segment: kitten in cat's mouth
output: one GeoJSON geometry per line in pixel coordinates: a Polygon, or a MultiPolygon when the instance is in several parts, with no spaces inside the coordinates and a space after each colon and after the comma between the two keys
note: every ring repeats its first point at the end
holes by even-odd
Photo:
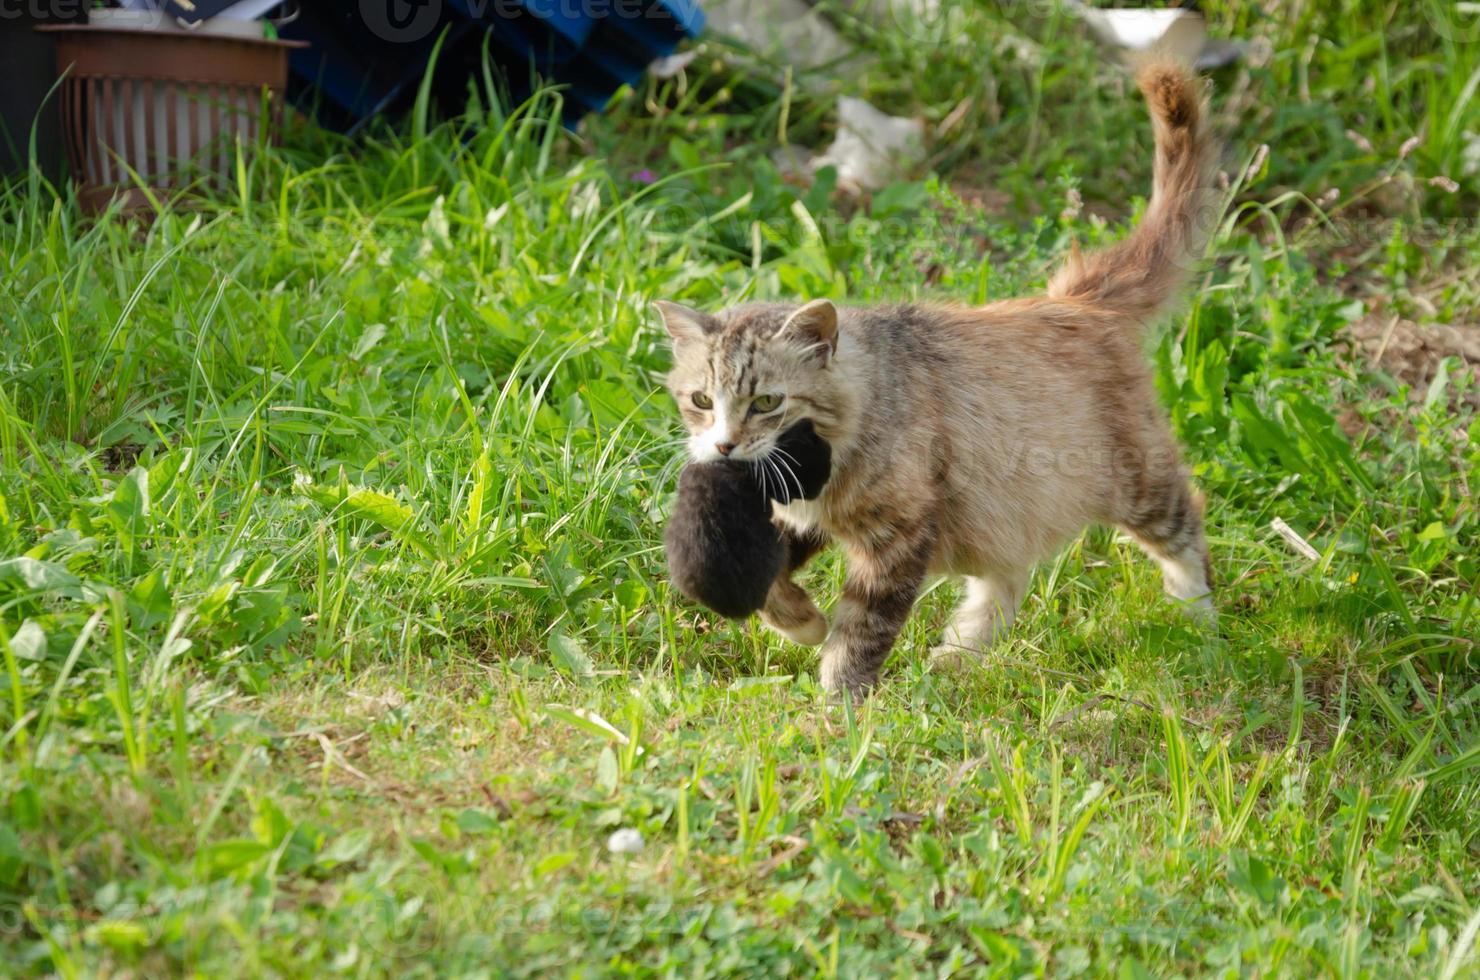
{"type": "Polygon", "coordinates": [[[936,653],[953,659],[983,649],[1010,627],[1034,565],[1092,523],[1115,523],[1130,532],[1162,567],[1166,591],[1198,617],[1213,619],[1201,498],[1188,484],[1169,428],[1158,407],[1140,337],[1184,285],[1222,211],[1209,179],[1215,152],[1200,83],[1185,68],[1154,62],[1137,79],[1150,107],[1156,146],[1153,196],[1138,226],[1119,243],[1089,254],[1073,253],[1042,296],[1001,301],[977,308],[919,305],[854,308],[819,299],[803,304],[749,304],[712,315],[666,301],[657,304],[675,349],[668,383],[689,433],[688,452],[695,461],[776,459],[772,448],[780,430],[808,418],[833,451],[833,477],[818,499],[774,508],[789,556],[760,610],[764,621],[799,642],[823,642],[821,678],[828,689],[860,692],[874,683],[929,571],[965,576],[967,594],[936,653]],[[849,569],[831,628],[791,574],[833,538],[843,545],[849,569]]]}

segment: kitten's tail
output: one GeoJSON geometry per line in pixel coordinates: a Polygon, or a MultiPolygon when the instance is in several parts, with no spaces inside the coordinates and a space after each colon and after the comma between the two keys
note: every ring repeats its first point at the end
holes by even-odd
{"type": "Polygon", "coordinates": [[[1077,248],[1048,284],[1049,297],[1077,300],[1144,324],[1156,316],[1178,293],[1191,272],[1222,212],[1216,195],[1209,189],[1214,147],[1205,125],[1206,106],[1197,77],[1184,67],[1166,60],[1148,63],[1138,74],[1138,83],[1149,104],[1155,137],[1154,185],[1151,199],[1139,225],[1122,242],[1084,255],[1077,248]]]}

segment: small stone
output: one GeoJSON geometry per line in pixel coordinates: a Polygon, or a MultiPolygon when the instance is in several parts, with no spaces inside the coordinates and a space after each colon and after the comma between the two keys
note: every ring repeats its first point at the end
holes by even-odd
{"type": "Polygon", "coordinates": [[[612,833],[608,839],[607,844],[608,851],[614,854],[638,854],[644,849],[644,839],[640,831],[633,828],[622,828],[612,833]]]}

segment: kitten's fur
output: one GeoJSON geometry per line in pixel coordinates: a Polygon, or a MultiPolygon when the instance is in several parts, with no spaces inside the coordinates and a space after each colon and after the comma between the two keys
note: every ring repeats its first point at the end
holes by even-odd
{"type": "Polygon", "coordinates": [[[773,458],[758,463],[733,460],[689,463],[680,474],[677,499],[665,536],[670,581],[681,593],[728,618],[745,618],[761,609],[792,548],[773,523],[772,501],[783,503],[817,498],[830,476],[831,447],[817,435],[811,420],[803,419],[780,436],[773,458]]]}
{"type": "Polygon", "coordinates": [[[1213,152],[1198,81],[1179,66],[1156,62],[1142,71],[1138,81],[1150,105],[1156,142],[1153,196],[1140,224],[1120,243],[1087,255],[1073,254],[1040,297],[1009,300],[974,309],[928,306],[837,308],[824,299],[802,305],[750,304],[713,316],[670,303],[658,304],[674,343],[675,364],[668,381],[691,435],[690,454],[697,460],[717,458],[719,443],[740,459],[760,459],[773,451],[777,432],[806,417],[833,446],[833,477],[819,500],[777,508],[789,557],[761,612],[765,622],[800,643],[823,642],[821,680],[829,690],[862,691],[875,681],[928,572],[966,576],[966,597],[946,632],[941,652],[982,649],[1011,625],[1035,561],[1054,552],[1089,523],[1115,523],[1130,532],[1162,567],[1166,591],[1196,613],[1212,617],[1201,499],[1188,485],[1172,435],[1158,407],[1141,345],[1141,332],[1181,288],[1219,214],[1207,185],[1213,152]],[[832,628],[790,574],[833,537],[842,544],[849,569],[832,628]],[[770,413],[753,411],[753,398],[783,394],[782,407],[770,413]]]}

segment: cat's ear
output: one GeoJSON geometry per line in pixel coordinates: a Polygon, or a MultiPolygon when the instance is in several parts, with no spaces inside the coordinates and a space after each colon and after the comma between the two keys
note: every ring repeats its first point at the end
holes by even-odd
{"type": "Polygon", "coordinates": [[[709,315],[681,304],[659,300],[653,304],[663,319],[666,329],[676,342],[700,340],[715,330],[718,325],[717,321],[709,315]]]}
{"type": "Polygon", "coordinates": [[[826,299],[816,299],[805,304],[790,315],[775,335],[779,338],[793,338],[807,346],[816,348],[825,363],[837,351],[838,319],[837,309],[831,301],[826,299]]]}

